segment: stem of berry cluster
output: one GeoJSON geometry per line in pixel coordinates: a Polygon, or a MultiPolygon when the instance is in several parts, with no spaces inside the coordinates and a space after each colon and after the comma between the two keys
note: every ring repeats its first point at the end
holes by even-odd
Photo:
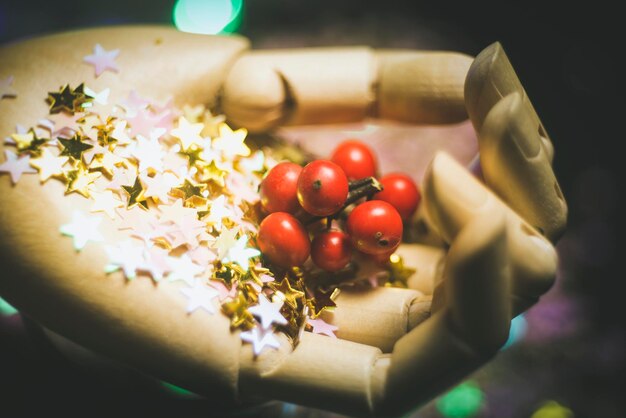
{"type": "Polygon", "coordinates": [[[331,221],[339,217],[339,216],[348,206],[365,197],[369,199],[375,194],[383,190],[383,186],[375,177],[369,177],[362,179],[349,182],[349,192],[345,202],[341,209],[332,215],[325,217],[314,217],[305,222],[306,226],[323,219],[327,219],[327,226],[330,227],[331,221]]]}

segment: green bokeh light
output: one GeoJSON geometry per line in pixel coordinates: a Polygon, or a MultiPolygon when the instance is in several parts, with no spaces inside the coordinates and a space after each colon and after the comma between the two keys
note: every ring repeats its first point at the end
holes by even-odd
{"type": "Polygon", "coordinates": [[[243,0],[178,0],[175,5],[173,11],[173,20],[176,27],[183,32],[206,34],[233,33],[239,28],[242,18],[243,0]]]}
{"type": "Polygon", "coordinates": [[[3,316],[10,316],[16,314],[18,311],[12,306],[7,302],[4,299],[0,298],[0,315],[3,316]]]}
{"type": "Polygon", "coordinates": [[[474,416],[480,409],[484,401],[484,395],[478,385],[471,381],[466,381],[439,398],[436,403],[437,408],[442,415],[449,418],[466,418],[474,416]]]}

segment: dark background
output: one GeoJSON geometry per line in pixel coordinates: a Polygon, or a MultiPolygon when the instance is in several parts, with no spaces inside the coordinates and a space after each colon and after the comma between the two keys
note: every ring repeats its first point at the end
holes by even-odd
{"type": "MultiPolygon", "coordinates": [[[[618,268],[618,228],[623,188],[619,179],[624,115],[623,16],[604,2],[568,3],[561,7],[535,1],[499,3],[392,0],[373,2],[354,0],[249,0],[244,3],[243,22],[238,32],[251,38],[254,48],[325,45],[356,45],[456,50],[474,55],[494,41],[501,42],[553,140],[556,151],[554,168],[570,208],[568,231],[558,245],[561,261],[558,284],[525,318],[526,331],[519,340],[471,378],[470,383],[483,393],[479,409],[449,415],[443,397],[415,411],[413,417],[457,416],[558,418],[563,417],[623,417],[626,410],[623,394],[625,355],[623,294],[616,290],[624,275],[618,268]]],[[[18,416],[13,407],[40,415],[44,410],[91,416],[105,410],[120,415],[132,412],[148,415],[211,416],[214,408],[201,400],[177,399],[145,388],[123,389],[76,369],[25,330],[21,315],[0,315],[0,417],[18,416]]],[[[81,27],[129,23],[160,23],[171,26],[173,1],[18,1],[0,2],[0,43],[47,33],[81,27]]],[[[328,416],[322,412],[274,404],[268,410],[238,411],[237,415],[328,416]]]]}

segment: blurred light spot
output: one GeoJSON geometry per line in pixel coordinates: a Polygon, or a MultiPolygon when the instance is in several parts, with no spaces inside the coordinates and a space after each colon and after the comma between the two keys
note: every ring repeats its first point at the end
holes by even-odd
{"type": "Polygon", "coordinates": [[[7,302],[4,299],[0,298],[0,315],[5,316],[11,316],[17,313],[18,311],[12,306],[7,302]]]}
{"type": "Polygon", "coordinates": [[[546,401],[530,418],[574,418],[574,414],[570,409],[565,407],[561,405],[555,401],[546,401]]]}
{"type": "Polygon", "coordinates": [[[461,418],[472,417],[478,412],[482,405],[484,400],[484,396],[477,384],[472,381],[466,381],[439,398],[436,404],[437,408],[442,415],[449,418],[461,418]]]}
{"type": "Polygon", "coordinates": [[[231,33],[237,30],[241,22],[241,16],[243,0],[178,0],[175,5],[173,11],[173,20],[176,28],[184,32],[207,34],[231,33]]]}
{"type": "Polygon", "coordinates": [[[297,409],[297,405],[294,404],[284,403],[282,409],[280,417],[282,418],[286,418],[295,416],[297,409]]]}
{"type": "Polygon", "coordinates": [[[173,394],[179,396],[177,397],[190,398],[197,398],[200,396],[199,395],[187,390],[167,382],[161,380],[161,384],[173,394]]]}
{"type": "Polygon", "coordinates": [[[503,350],[508,348],[514,344],[522,340],[526,333],[527,327],[527,323],[522,313],[511,321],[509,335],[508,339],[502,348],[503,350]]]}

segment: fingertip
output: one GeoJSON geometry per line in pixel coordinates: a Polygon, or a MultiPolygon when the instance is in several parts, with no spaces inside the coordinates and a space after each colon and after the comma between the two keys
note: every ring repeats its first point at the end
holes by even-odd
{"type": "Polygon", "coordinates": [[[539,131],[540,126],[533,116],[533,111],[527,99],[518,92],[514,92],[501,99],[489,112],[479,133],[479,141],[483,174],[486,182],[499,197],[531,224],[542,230],[551,241],[559,238],[565,228],[567,213],[567,206],[559,185],[553,172],[550,159],[545,150],[539,131]]]}

